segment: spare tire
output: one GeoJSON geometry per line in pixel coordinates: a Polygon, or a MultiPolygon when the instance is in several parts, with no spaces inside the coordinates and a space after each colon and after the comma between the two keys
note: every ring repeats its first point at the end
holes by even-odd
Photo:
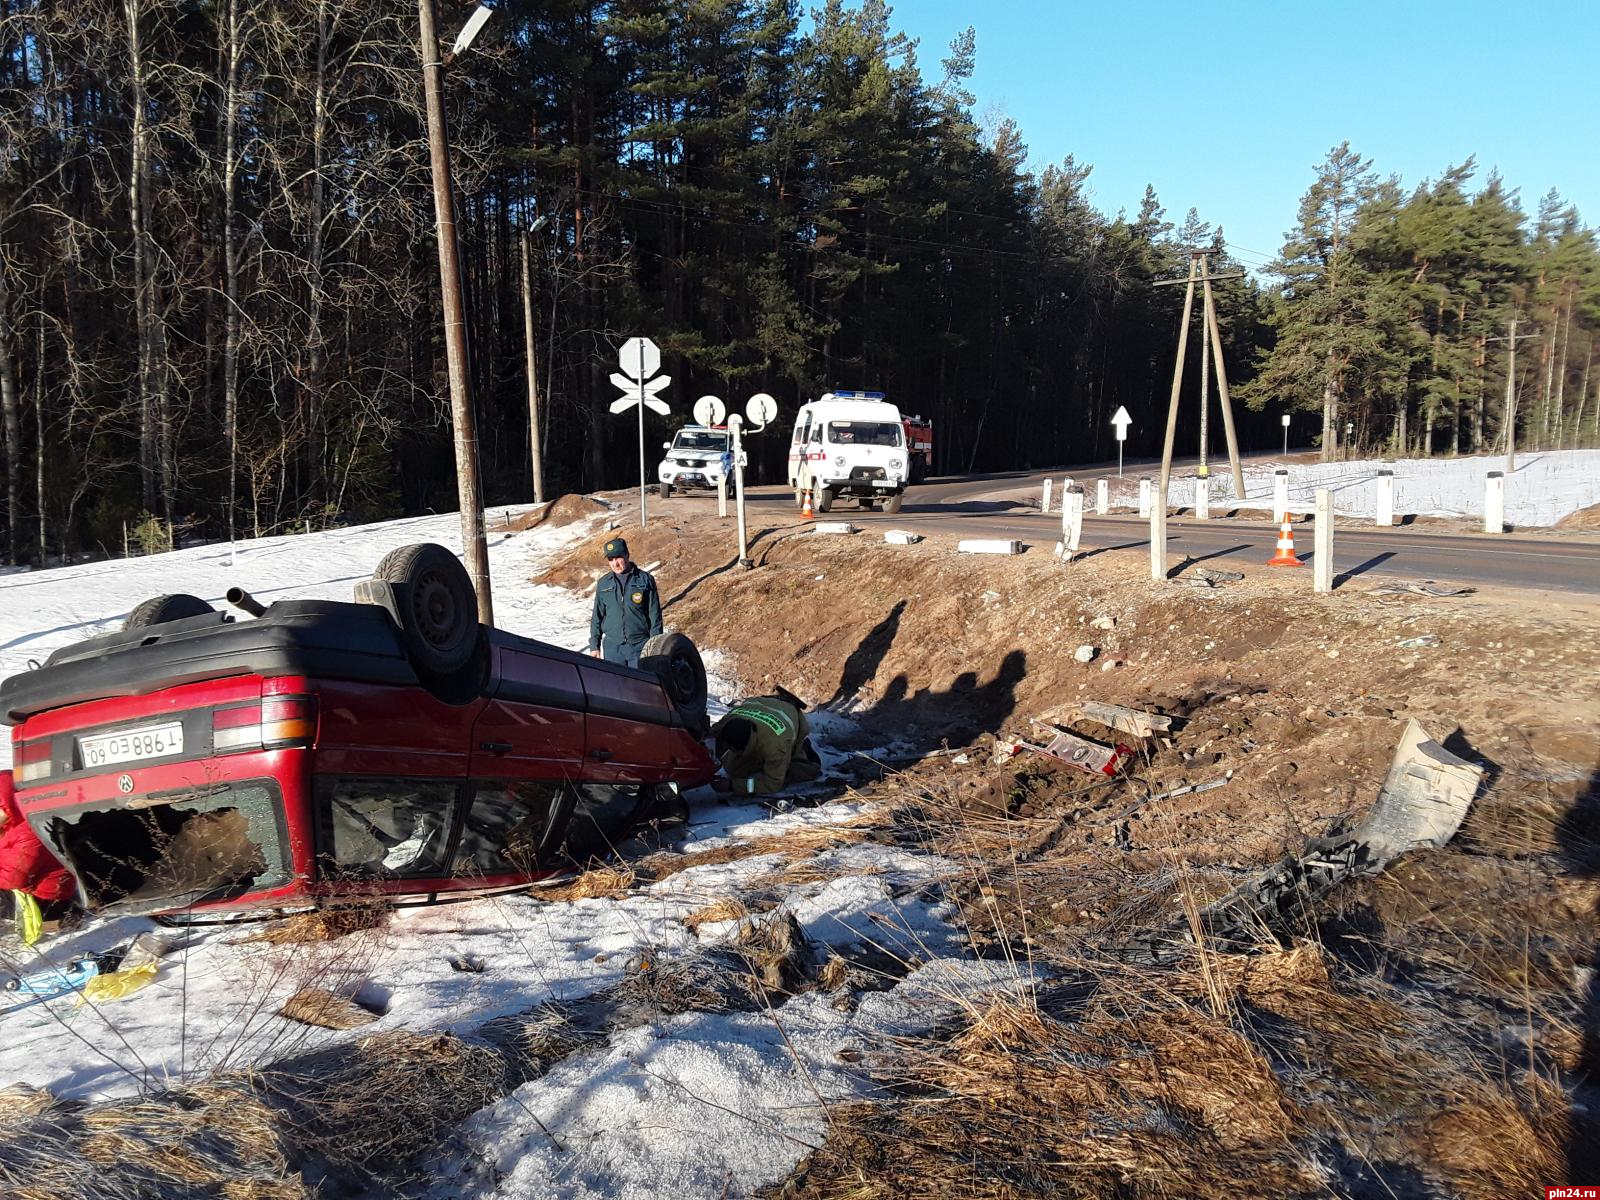
{"type": "Polygon", "coordinates": [[[373,572],[373,579],[392,584],[397,617],[406,651],[414,667],[421,673],[437,676],[448,675],[464,668],[471,659],[479,641],[476,599],[471,580],[460,560],[444,546],[425,542],[397,548],[384,557],[373,572]]]}
{"type": "Polygon", "coordinates": [[[640,656],[640,669],[655,675],[687,726],[697,736],[703,736],[709,728],[707,713],[708,688],[706,672],[700,655],[692,640],[680,631],[653,636],[643,645],[640,656]]]}
{"type": "Polygon", "coordinates": [[[150,598],[135,606],[125,619],[122,630],[133,630],[212,613],[216,611],[209,603],[195,596],[187,594],[169,594],[150,598]]]}

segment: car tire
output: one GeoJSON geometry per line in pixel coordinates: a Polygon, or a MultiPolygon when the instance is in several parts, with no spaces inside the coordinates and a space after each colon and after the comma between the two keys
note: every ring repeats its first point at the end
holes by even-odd
{"type": "Polygon", "coordinates": [[[450,675],[469,665],[479,640],[476,600],[470,577],[459,559],[442,545],[424,543],[400,547],[384,556],[373,573],[373,578],[393,585],[403,643],[413,666],[421,673],[434,676],[450,675]]]}
{"type": "Polygon", "coordinates": [[[895,514],[900,512],[903,503],[904,493],[897,493],[893,495],[885,497],[883,504],[883,511],[888,514],[895,514]]]}
{"type": "Polygon", "coordinates": [[[189,594],[168,594],[147,599],[136,606],[124,620],[122,630],[133,630],[212,613],[216,611],[208,602],[189,594]]]}
{"type": "Polygon", "coordinates": [[[832,488],[826,487],[820,487],[816,493],[815,510],[820,513],[826,513],[830,511],[834,500],[834,492],[832,488]]]}
{"type": "Polygon", "coordinates": [[[656,676],[690,731],[702,737],[710,725],[707,716],[708,686],[706,672],[697,648],[686,634],[671,632],[653,636],[641,647],[640,669],[656,676]]]}
{"type": "Polygon", "coordinates": [[[670,497],[672,490],[672,484],[664,481],[659,484],[659,496],[664,499],[670,497]]]}
{"type": "Polygon", "coordinates": [[[862,497],[858,503],[862,511],[873,511],[875,507],[875,502],[874,498],[868,497],[862,497]]]}

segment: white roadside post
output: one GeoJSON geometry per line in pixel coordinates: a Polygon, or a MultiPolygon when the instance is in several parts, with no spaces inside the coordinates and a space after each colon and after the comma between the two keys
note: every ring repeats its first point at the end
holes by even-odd
{"type": "Polygon", "coordinates": [[[1502,471],[1488,471],[1486,479],[1484,513],[1484,532],[1489,533],[1503,533],[1505,528],[1504,513],[1504,475],[1502,471]]]}
{"type": "Polygon", "coordinates": [[[1161,581],[1166,578],[1167,570],[1167,523],[1166,498],[1164,493],[1156,498],[1157,502],[1151,507],[1149,515],[1150,525],[1150,557],[1151,577],[1153,581],[1161,581]]]}
{"type": "Polygon", "coordinates": [[[1083,522],[1084,492],[1080,486],[1070,484],[1062,494],[1062,558],[1065,563],[1073,561],[1079,550],[1083,522]]]}
{"type": "Polygon", "coordinates": [[[647,406],[663,416],[670,413],[670,407],[656,395],[672,381],[669,375],[654,376],[660,365],[660,349],[648,338],[634,337],[627,340],[619,351],[618,360],[621,373],[612,373],[610,381],[622,391],[622,396],[610,404],[610,412],[616,415],[638,406],[639,487],[641,528],[647,526],[647,512],[643,410],[647,406]]]}
{"type": "MultiPolygon", "coordinates": [[[[704,426],[713,427],[723,423],[726,415],[726,407],[718,396],[707,394],[698,399],[693,406],[693,413],[697,423],[704,426]]],[[[727,517],[727,500],[728,470],[731,469],[732,457],[730,452],[728,462],[717,480],[718,515],[721,520],[727,517]]]]}
{"type": "Polygon", "coordinates": [[[1048,477],[1043,480],[1041,511],[1046,514],[1050,513],[1052,494],[1052,480],[1048,477]]]}
{"type": "Polygon", "coordinates": [[[1334,531],[1333,494],[1330,488],[1318,488],[1315,493],[1315,509],[1313,571],[1313,586],[1316,593],[1331,592],[1333,585],[1333,551],[1334,531]]]}
{"type": "Polygon", "coordinates": [[[1285,521],[1289,503],[1289,486],[1287,469],[1281,468],[1275,470],[1274,479],[1273,523],[1280,525],[1285,521]]]}
{"type": "Polygon", "coordinates": [[[1152,507],[1152,482],[1149,476],[1139,478],[1139,517],[1148,521],[1151,515],[1152,507]]]}
{"type": "Polygon", "coordinates": [[[1103,478],[1096,481],[1096,513],[1103,516],[1109,513],[1109,481],[1103,478]]]}
{"type": "Polygon", "coordinates": [[[1127,429],[1131,422],[1131,417],[1124,406],[1120,406],[1110,421],[1114,425],[1119,455],[1118,478],[1123,475],[1123,456],[1127,429]]]}
{"type": "MultiPolygon", "coordinates": [[[[741,433],[743,422],[737,413],[729,417],[729,426],[732,433],[732,449],[735,478],[738,540],[738,562],[745,567],[751,566],[747,556],[747,533],[744,476],[747,457],[743,449],[741,433]]],[[[754,431],[759,432],[777,415],[777,404],[774,398],[764,393],[756,393],[747,402],[745,414],[754,431]]]]}
{"type": "Polygon", "coordinates": [[[1381,468],[1377,474],[1377,491],[1375,523],[1378,527],[1392,527],[1394,523],[1394,471],[1381,468]]]}
{"type": "Polygon", "coordinates": [[[1210,516],[1209,477],[1201,476],[1196,479],[1195,508],[1195,517],[1199,520],[1209,520],[1210,516]]]}

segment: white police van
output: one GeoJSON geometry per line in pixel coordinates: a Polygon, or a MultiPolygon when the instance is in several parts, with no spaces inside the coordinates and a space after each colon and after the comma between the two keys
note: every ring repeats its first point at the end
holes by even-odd
{"type": "Polygon", "coordinates": [[[788,480],[798,506],[810,490],[816,511],[828,512],[837,498],[849,496],[858,499],[862,508],[871,508],[881,499],[885,513],[899,512],[909,474],[904,425],[898,409],[879,392],[830,392],[799,408],[788,460],[788,480]]]}
{"type": "Polygon", "coordinates": [[[730,477],[731,467],[730,432],[726,429],[695,425],[688,425],[679,430],[671,442],[662,444],[667,453],[657,467],[660,496],[669,496],[674,488],[685,489],[692,488],[715,489],[719,481],[730,477]]]}

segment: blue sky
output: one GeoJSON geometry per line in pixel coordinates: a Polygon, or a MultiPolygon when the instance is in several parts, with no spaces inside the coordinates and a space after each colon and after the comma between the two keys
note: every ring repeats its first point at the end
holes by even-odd
{"type": "Polygon", "coordinates": [[[1476,185],[1496,166],[1530,213],[1553,186],[1593,225],[1600,223],[1600,113],[1600,0],[1319,0],[1141,0],[1135,3],[1032,0],[905,0],[894,6],[893,25],[919,41],[918,60],[926,78],[936,83],[951,37],[970,24],[977,33],[976,112],[1000,111],[1019,122],[1035,171],[1070,154],[1095,166],[1091,181],[1097,208],[1134,211],[1150,182],[1175,223],[1194,205],[1205,220],[1221,224],[1242,261],[1253,267],[1278,250],[1318,161],[1342,139],[1408,188],[1475,153],[1480,169],[1476,185]]]}

